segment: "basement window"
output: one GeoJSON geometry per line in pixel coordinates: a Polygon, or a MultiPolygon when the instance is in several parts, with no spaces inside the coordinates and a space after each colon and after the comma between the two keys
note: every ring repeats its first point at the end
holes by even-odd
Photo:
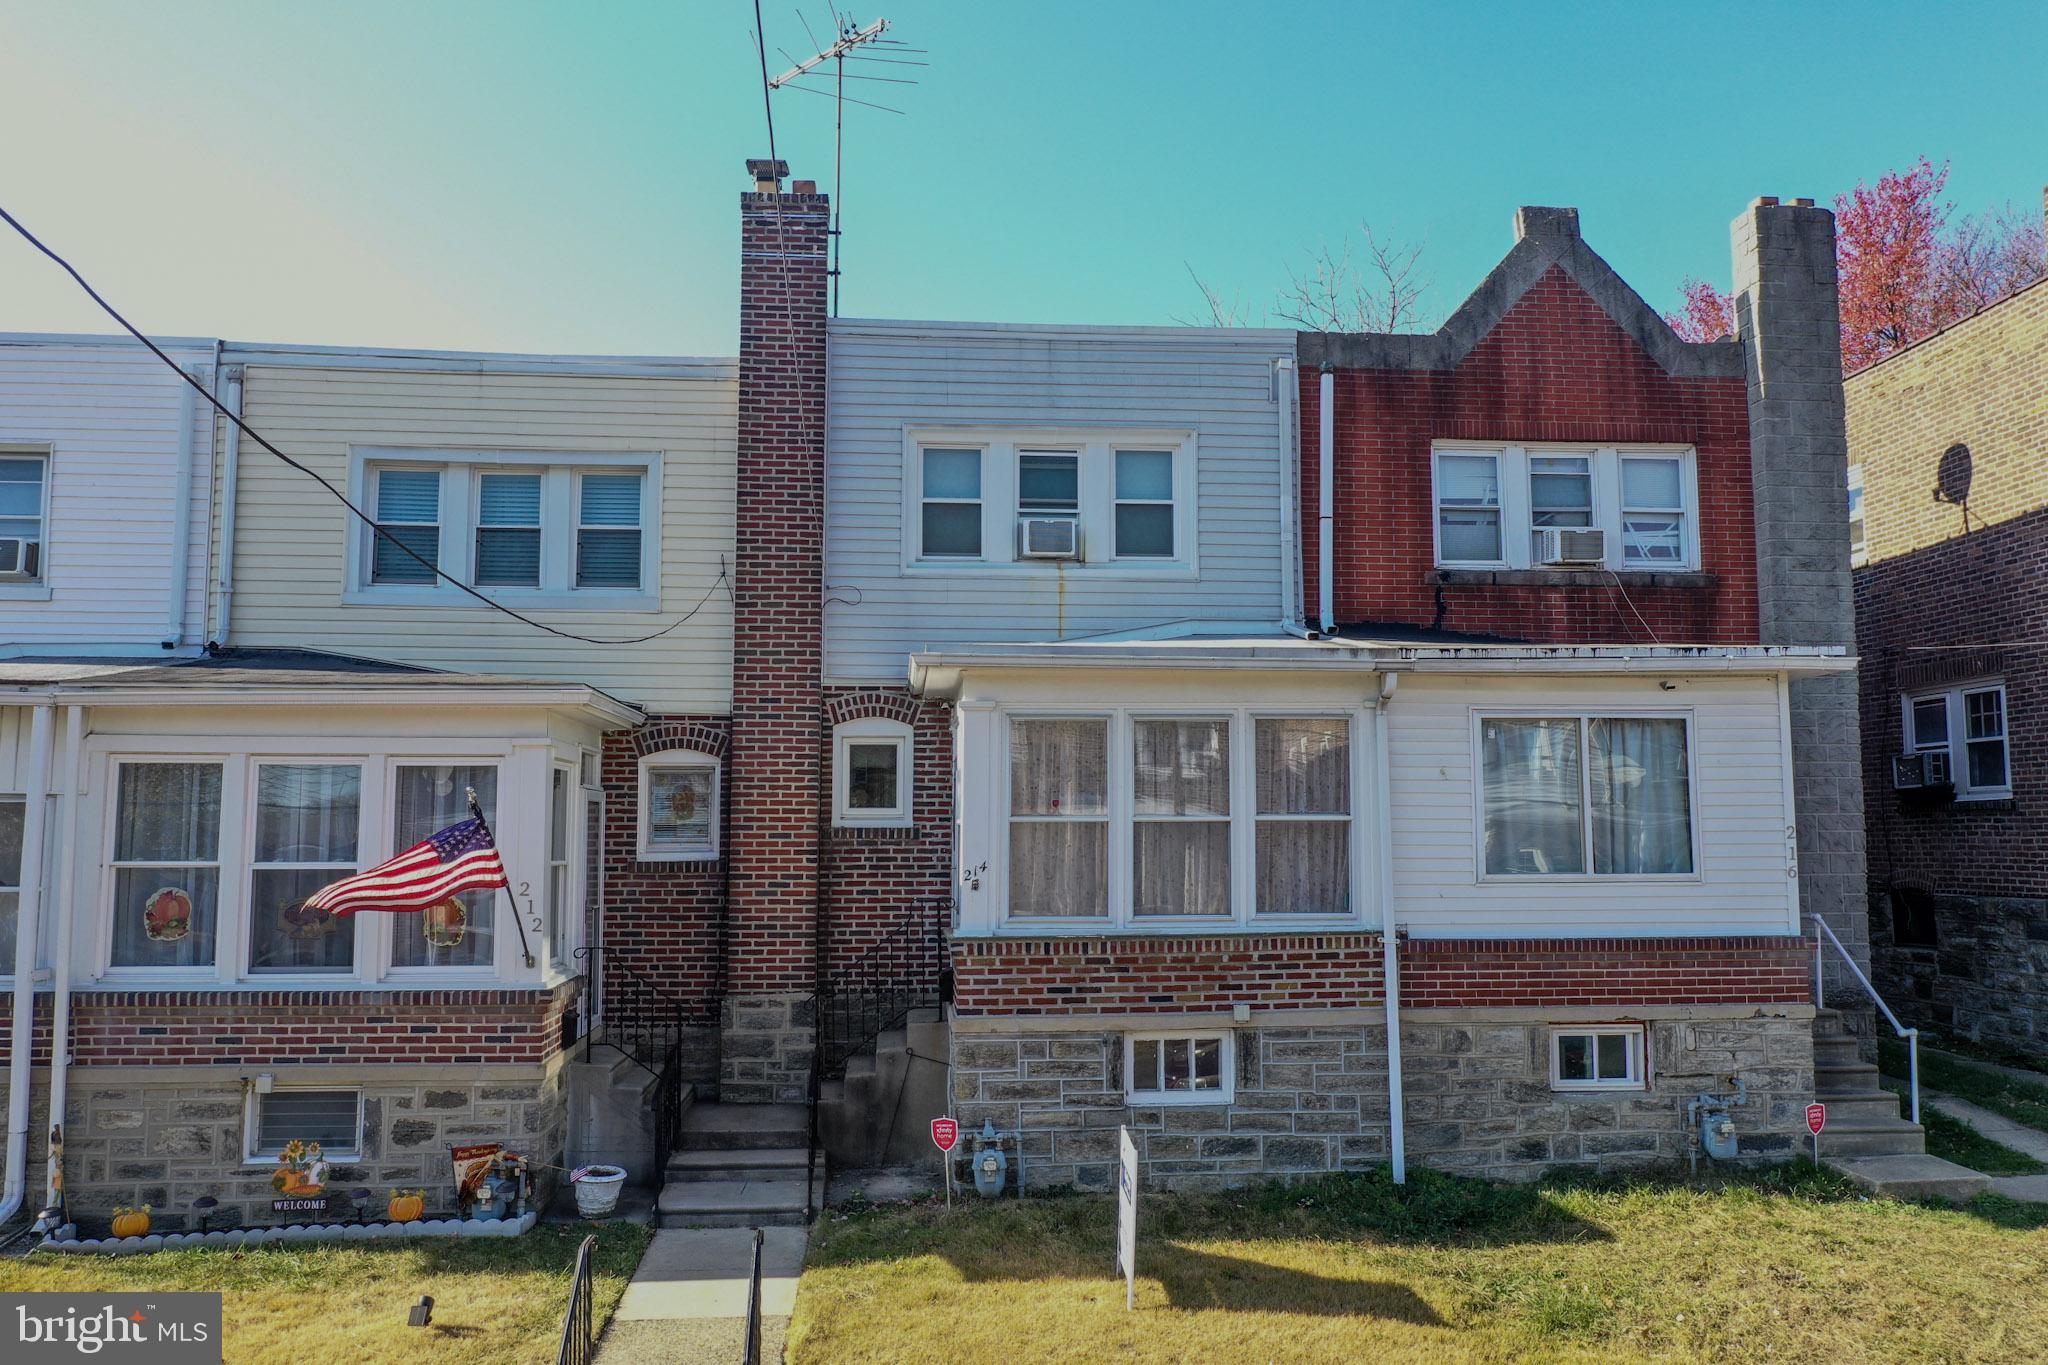
{"type": "Polygon", "coordinates": [[[1134,1104],[1182,1104],[1227,1103],[1233,1098],[1235,1065],[1233,1036],[1227,1032],[1206,1033],[1134,1034],[1126,1035],[1124,1072],[1127,1099],[1134,1104]]]}
{"type": "Polygon", "coordinates": [[[331,1162],[357,1159],[361,1151],[362,1110],[360,1090],[294,1088],[278,1088],[266,1094],[251,1090],[246,1122],[246,1155],[251,1162],[275,1159],[291,1141],[321,1145],[323,1156],[331,1162]]]}
{"type": "Polygon", "coordinates": [[[1551,1039],[1551,1087],[1560,1091],[1628,1089],[1645,1089],[1643,1053],[1644,1032],[1640,1025],[1554,1030],[1551,1039]]]}

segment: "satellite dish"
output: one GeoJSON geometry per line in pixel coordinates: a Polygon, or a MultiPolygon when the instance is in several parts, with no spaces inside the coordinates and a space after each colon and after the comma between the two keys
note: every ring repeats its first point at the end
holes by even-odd
{"type": "Polygon", "coordinates": [[[1973,478],[1973,456],[1967,444],[1959,442],[1951,445],[1942,453],[1938,463],[1937,482],[1933,495],[1935,501],[1959,505],[1967,505],[1973,478]]]}

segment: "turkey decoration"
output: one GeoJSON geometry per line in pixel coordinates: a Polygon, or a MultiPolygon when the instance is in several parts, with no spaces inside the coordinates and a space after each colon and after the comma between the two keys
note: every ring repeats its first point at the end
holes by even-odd
{"type": "Polygon", "coordinates": [[[459,900],[451,897],[425,908],[422,914],[422,930],[427,942],[434,947],[452,948],[461,944],[466,934],[467,910],[459,900]]]}

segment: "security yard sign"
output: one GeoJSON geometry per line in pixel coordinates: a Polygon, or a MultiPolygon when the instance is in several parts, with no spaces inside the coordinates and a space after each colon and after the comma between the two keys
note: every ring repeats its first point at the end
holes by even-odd
{"type": "Polygon", "coordinates": [[[1126,1279],[1127,1311],[1134,1310],[1135,1284],[1135,1257],[1137,1226],[1138,1156],[1128,1126],[1120,1128],[1120,1155],[1118,1181],[1118,1266],[1126,1279]]]}
{"type": "Polygon", "coordinates": [[[1821,1102],[1808,1105],[1806,1113],[1807,1125],[1813,1138],[1814,1159],[1817,1165],[1819,1161],[1819,1137],[1825,1126],[1826,1118],[1826,1107],[1821,1102]]]}
{"type": "Polygon", "coordinates": [[[959,1122],[953,1117],[937,1117],[931,1120],[931,1135],[935,1144],[944,1155],[943,1162],[945,1170],[947,1207],[951,1207],[953,1200],[953,1164],[950,1154],[958,1143],[959,1122]]]}

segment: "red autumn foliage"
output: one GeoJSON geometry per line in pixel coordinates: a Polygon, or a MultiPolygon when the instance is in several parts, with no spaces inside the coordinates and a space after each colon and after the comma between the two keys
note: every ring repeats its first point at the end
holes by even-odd
{"type": "Polygon", "coordinates": [[[1681,310],[1664,314],[1664,320],[1682,340],[1696,343],[1716,340],[1733,335],[1733,298],[1706,281],[1688,275],[1681,288],[1684,302],[1681,310]]]}

